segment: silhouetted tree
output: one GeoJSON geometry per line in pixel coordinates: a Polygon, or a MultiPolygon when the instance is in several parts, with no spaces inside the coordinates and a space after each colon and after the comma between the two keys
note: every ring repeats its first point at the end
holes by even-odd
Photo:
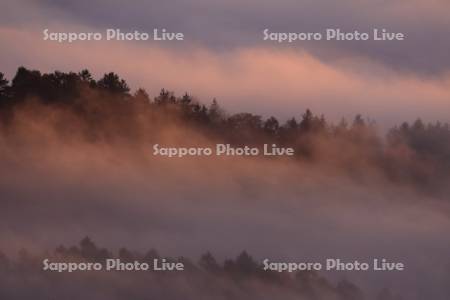
{"type": "Polygon", "coordinates": [[[90,261],[102,261],[112,256],[105,248],[99,249],[89,237],[86,237],[80,241],[80,253],[83,258],[90,261]]]}
{"type": "Polygon", "coordinates": [[[236,258],[236,262],[235,265],[237,270],[241,273],[245,274],[249,274],[257,272],[259,270],[258,265],[250,255],[245,251],[244,251],[236,258]]]}
{"type": "Polygon", "coordinates": [[[307,132],[311,130],[313,125],[313,117],[314,117],[312,113],[308,108],[304,114],[303,113],[302,119],[299,126],[300,126],[300,128],[303,132],[307,132]]]}
{"type": "Polygon", "coordinates": [[[79,72],[79,76],[81,80],[89,83],[93,80],[93,78],[91,74],[88,69],[83,69],[83,70],[79,72]]]}
{"type": "Polygon", "coordinates": [[[278,134],[279,128],[279,123],[277,119],[274,117],[272,116],[266,120],[263,127],[267,134],[274,135],[274,136],[278,134]]]}
{"type": "Polygon", "coordinates": [[[355,128],[362,128],[366,126],[366,124],[363,118],[360,114],[359,114],[355,116],[352,126],[355,128]]]}
{"type": "Polygon", "coordinates": [[[219,264],[218,264],[216,260],[210,252],[206,252],[208,253],[203,254],[200,259],[199,262],[200,267],[201,267],[207,271],[214,273],[218,273],[221,269],[219,264]]]}
{"type": "Polygon", "coordinates": [[[39,93],[41,85],[41,73],[38,71],[30,71],[23,67],[19,67],[15,76],[12,81],[11,90],[16,100],[25,100],[26,97],[32,95],[39,96],[39,93]]]}
{"type": "Polygon", "coordinates": [[[186,92],[181,98],[179,102],[182,106],[187,107],[192,103],[192,97],[186,92]]]}
{"type": "Polygon", "coordinates": [[[79,78],[82,83],[87,84],[87,86],[93,89],[96,88],[97,83],[93,78],[91,74],[88,69],[84,69],[78,73],[79,78]]]}
{"type": "MultiPolygon", "coordinates": [[[[0,109],[3,109],[9,105],[10,95],[10,88],[8,84],[10,82],[5,78],[3,73],[0,73],[0,109]]],[[[0,116],[1,116],[5,113],[4,111],[0,111],[0,116]]]]}
{"type": "Polygon", "coordinates": [[[176,102],[176,98],[173,94],[173,93],[168,91],[163,88],[160,92],[159,96],[155,97],[154,101],[156,105],[164,106],[170,104],[175,104],[176,102]]]}
{"type": "Polygon", "coordinates": [[[289,119],[286,123],[284,127],[287,129],[292,130],[297,130],[298,128],[298,123],[296,119],[294,118],[290,118],[292,119],[289,119]]]}
{"type": "Polygon", "coordinates": [[[0,97],[1,97],[5,96],[6,90],[7,90],[9,81],[5,78],[3,73],[0,72],[0,97]]]}
{"type": "Polygon", "coordinates": [[[261,116],[255,115],[248,113],[240,113],[233,115],[229,118],[228,119],[228,124],[230,124],[232,128],[236,130],[249,129],[257,130],[261,128],[262,126],[262,121],[261,116]]]}
{"type": "Polygon", "coordinates": [[[216,124],[216,125],[221,123],[224,119],[225,118],[225,114],[223,110],[220,106],[215,98],[214,98],[208,110],[208,116],[211,123],[216,124]]]}
{"type": "Polygon", "coordinates": [[[119,94],[127,94],[130,90],[126,82],[122,79],[116,74],[112,72],[111,72],[104,75],[103,78],[98,81],[97,84],[99,88],[106,90],[112,93],[119,94]]]}
{"type": "Polygon", "coordinates": [[[144,104],[145,105],[150,104],[150,98],[146,90],[142,88],[139,88],[134,94],[133,96],[136,102],[140,104],[144,104]]]}

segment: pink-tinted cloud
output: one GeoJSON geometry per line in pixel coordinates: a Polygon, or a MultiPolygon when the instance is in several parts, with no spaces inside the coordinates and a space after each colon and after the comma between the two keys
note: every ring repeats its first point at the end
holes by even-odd
{"type": "Polygon", "coordinates": [[[45,71],[61,70],[66,71],[76,71],[88,67],[97,77],[108,71],[115,71],[128,80],[133,88],[144,87],[152,94],[157,94],[162,87],[174,90],[178,93],[189,92],[204,102],[210,102],[215,96],[229,112],[244,110],[265,115],[274,115],[284,118],[301,115],[307,107],[336,121],[344,116],[350,118],[359,113],[376,120],[384,126],[420,117],[430,121],[439,120],[446,122],[450,120],[450,77],[425,78],[409,73],[396,72],[384,66],[363,58],[347,59],[326,63],[306,53],[285,49],[253,47],[237,49],[224,53],[219,53],[188,43],[184,50],[165,47],[155,42],[121,42],[91,41],[60,44],[56,42],[42,40],[43,32],[1,28],[0,39],[10,41],[2,47],[2,56],[12,58],[5,61],[4,67],[11,77],[16,67],[20,65],[45,71]]]}

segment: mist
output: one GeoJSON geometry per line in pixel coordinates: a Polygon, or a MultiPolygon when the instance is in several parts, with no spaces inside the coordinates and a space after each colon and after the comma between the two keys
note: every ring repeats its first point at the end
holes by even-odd
{"type": "Polygon", "coordinates": [[[141,115],[136,110],[130,114],[132,122],[121,123],[117,113],[105,108],[105,115],[89,126],[69,109],[47,106],[31,101],[15,110],[13,119],[3,131],[0,141],[1,162],[0,185],[1,196],[0,225],[1,251],[13,256],[21,247],[38,254],[61,244],[72,245],[87,235],[101,245],[114,249],[124,246],[141,251],[154,248],[168,256],[184,256],[195,259],[208,250],[221,259],[234,257],[245,249],[259,261],[268,258],[275,261],[323,261],[327,258],[369,261],[378,257],[406,264],[405,272],[391,273],[325,272],[320,274],[333,281],[348,279],[355,283],[370,296],[387,287],[406,299],[447,298],[450,261],[448,257],[450,220],[448,187],[442,186],[439,192],[430,194],[410,183],[401,184],[382,174],[374,163],[364,159],[348,144],[346,155],[331,155],[330,144],[318,137],[315,143],[320,160],[223,157],[165,158],[152,156],[152,145],[156,143],[173,146],[213,146],[221,137],[204,133],[195,126],[187,125],[173,113],[141,115]],[[353,160],[356,169],[349,173],[343,166],[353,160]],[[92,136],[92,126],[103,134],[92,136]]]}

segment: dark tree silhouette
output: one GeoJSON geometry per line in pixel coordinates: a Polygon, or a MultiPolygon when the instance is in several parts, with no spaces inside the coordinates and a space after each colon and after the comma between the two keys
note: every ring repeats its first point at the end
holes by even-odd
{"type": "Polygon", "coordinates": [[[269,118],[264,122],[264,126],[263,127],[266,132],[270,135],[274,135],[274,136],[278,135],[279,131],[279,124],[278,120],[274,117],[273,116],[269,118]]]}
{"type": "Polygon", "coordinates": [[[139,88],[134,94],[133,96],[137,103],[141,104],[146,105],[150,104],[150,99],[149,95],[145,89],[141,88],[139,88]]]}
{"type": "Polygon", "coordinates": [[[206,270],[207,271],[214,273],[216,273],[220,272],[221,267],[220,266],[214,257],[210,252],[206,252],[208,253],[203,254],[200,259],[199,262],[199,266],[206,270]]]}
{"type": "Polygon", "coordinates": [[[103,78],[98,81],[97,84],[99,88],[106,90],[112,93],[126,95],[130,90],[126,82],[122,79],[116,74],[112,72],[111,72],[104,75],[103,78]]]}
{"type": "Polygon", "coordinates": [[[224,264],[219,264],[210,252],[203,254],[197,265],[184,255],[177,258],[165,257],[166,261],[184,263],[185,271],[181,272],[141,271],[121,271],[120,276],[103,271],[95,271],[95,277],[85,272],[60,273],[42,272],[42,261],[47,258],[52,262],[103,262],[98,251],[108,253],[109,258],[117,258],[125,262],[147,262],[152,266],[156,251],[152,250],[148,254],[143,256],[138,252],[121,247],[117,255],[113,255],[114,251],[98,247],[90,238],[86,237],[76,246],[59,246],[55,251],[37,255],[21,249],[17,259],[12,259],[0,253],[0,295],[6,299],[27,299],[31,296],[27,291],[33,291],[33,298],[48,299],[55,294],[63,298],[67,295],[73,295],[73,290],[78,289],[88,295],[107,295],[108,299],[122,299],[130,295],[135,299],[180,299],[215,299],[219,298],[246,299],[261,299],[262,293],[273,291],[279,296],[288,295],[307,300],[323,299],[324,294],[333,299],[362,300],[363,296],[359,288],[351,282],[343,281],[336,286],[314,271],[304,271],[291,274],[272,271],[264,271],[245,250],[236,259],[227,259],[224,264]],[[163,292],[154,294],[155,289],[163,292]]]}
{"type": "MultiPolygon", "coordinates": [[[[274,117],[264,119],[258,115],[244,112],[228,115],[223,110],[215,98],[208,108],[194,99],[187,93],[178,98],[170,90],[162,89],[157,97],[152,99],[144,89],[139,89],[130,96],[128,84],[116,74],[111,72],[96,81],[88,70],[83,70],[78,73],[57,71],[46,74],[20,67],[10,84],[0,72],[0,114],[1,124],[5,130],[12,122],[15,109],[19,109],[30,101],[71,112],[78,125],[83,124],[85,137],[91,142],[99,139],[110,140],[119,137],[131,140],[144,135],[140,123],[144,119],[153,124],[157,119],[160,123],[176,121],[215,138],[219,141],[236,145],[257,145],[263,143],[275,143],[294,148],[298,160],[318,161],[324,157],[332,157],[339,153],[339,167],[345,166],[352,176],[361,174],[365,169],[364,164],[371,164],[391,179],[413,183],[415,187],[426,187],[430,190],[450,179],[450,129],[448,124],[427,124],[419,119],[412,124],[404,123],[390,130],[385,139],[386,143],[376,130],[374,123],[366,120],[361,115],[357,115],[350,126],[344,118],[338,125],[328,124],[324,117],[313,114],[311,110],[306,109],[299,122],[293,117],[282,124],[274,117]],[[342,146],[352,150],[350,155],[346,156],[339,152],[342,146]]],[[[67,122],[61,122],[56,130],[66,137],[71,124],[67,122]]]]}
{"type": "Polygon", "coordinates": [[[3,73],[0,72],[0,96],[5,96],[5,93],[8,87],[8,85],[9,81],[5,78],[3,73]]]}
{"type": "Polygon", "coordinates": [[[160,92],[159,96],[155,97],[154,101],[155,103],[156,104],[160,106],[165,106],[171,104],[175,104],[176,102],[176,98],[173,94],[173,93],[163,88],[160,92]]]}

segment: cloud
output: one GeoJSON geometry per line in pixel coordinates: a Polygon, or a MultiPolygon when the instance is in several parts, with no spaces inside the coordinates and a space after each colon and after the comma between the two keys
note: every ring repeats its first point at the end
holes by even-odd
{"type": "MultiPolygon", "coordinates": [[[[450,121],[449,28],[448,1],[342,1],[339,6],[329,1],[236,2],[232,1],[214,3],[204,0],[171,2],[161,1],[126,3],[119,1],[103,2],[21,1],[7,3],[0,14],[0,54],[3,70],[11,78],[19,65],[46,71],[75,71],[88,67],[97,77],[114,70],[127,80],[133,88],[144,87],[154,96],[163,86],[181,93],[188,91],[205,103],[216,97],[229,112],[246,111],[285,118],[301,115],[308,107],[334,121],[360,113],[377,120],[383,127],[420,117],[426,120],[450,121]],[[258,33],[264,27],[290,31],[299,29],[316,30],[331,25],[351,29],[355,27],[366,29],[375,25],[406,31],[411,38],[404,43],[374,45],[348,43],[306,44],[298,48],[280,47],[260,43],[258,33]],[[112,26],[145,30],[156,27],[185,31],[191,40],[183,44],[130,43],[112,42],[61,44],[42,41],[42,29],[92,31],[112,26]]],[[[308,165],[295,166],[283,162],[219,161],[215,162],[191,160],[171,162],[148,159],[147,145],[91,145],[83,143],[66,144],[55,138],[45,122],[25,123],[22,129],[28,139],[20,152],[0,138],[1,151],[0,188],[2,199],[0,239],[11,248],[23,247],[32,248],[62,242],[72,243],[88,233],[101,243],[114,246],[129,244],[142,249],[155,245],[166,254],[196,255],[206,250],[213,250],[221,256],[231,256],[244,248],[257,255],[296,260],[300,258],[321,258],[332,255],[359,257],[387,256],[405,260],[411,268],[406,274],[381,277],[358,276],[365,285],[396,283],[405,291],[418,286],[412,293],[418,297],[421,289],[431,293],[446,293],[442,290],[443,266],[448,260],[448,241],[442,238],[449,231],[448,203],[417,194],[414,190],[376,179],[364,186],[335,173],[308,165]]],[[[159,138],[178,142],[208,141],[186,129],[171,128],[159,138]]]]}
{"type": "Polygon", "coordinates": [[[162,0],[142,1],[129,1],[126,5],[121,1],[47,1],[20,1],[7,5],[12,14],[4,13],[3,20],[19,27],[28,27],[56,22],[63,24],[69,23],[100,29],[115,27],[131,30],[150,30],[154,27],[164,27],[172,30],[185,32],[189,40],[213,51],[224,52],[233,49],[243,47],[265,46],[261,40],[261,31],[266,28],[284,32],[309,31],[321,31],[327,28],[341,28],[348,31],[370,31],[375,27],[406,33],[407,39],[403,42],[350,42],[302,43],[291,48],[296,50],[307,51],[325,61],[358,56],[404,71],[414,72],[425,76],[432,75],[437,76],[450,70],[449,56],[450,44],[448,37],[450,33],[450,22],[447,14],[450,4],[445,0],[426,1],[421,0],[407,1],[398,0],[390,1],[379,0],[371,1],[345,0],[338,4],[327,0],[315,1],[303,0],[299,1],[285,0],[275,2],[266,0],[262,1],[251,0],[245,1],[210,1],[200,0],[167,2],[162,0]],[[420,20],[415,17],[420,15],[420,20]]]}
{"type": "MultiPolygon", "coordinates": [[[[0,229],[1,250],[10,252],[22,246],[32,250],[53,247],[61,243],[71,245],[87,234],[109,248],[127,247],[143,251],[155,246],[164,255],[196,257],[208,249],[220,258],[233,257],[244,249],[261,259],[296,261],[314,261],[332,257],[369,261],[381,257],[404,262],[408,269],[401,273],[365,273],[325,274],[332,278],[348,277],[362,287],[376,289],[389,285],[413,299],[419,299],[422,291],[434,299],[447,299],[444,267],[448,262],[449,240],[444,238],[450,227],[450,208],[447,200],[448,186],[440,198],[426,195],[409,186],[402,186],[378,175],[374,165],[364,166],[358,180],[350,178],[345,171],[325,165],[288,160],[248,159],[235,157],[215,158],[169,159],[151,156],[151,144],[155,142],[174,145],[213,145],[212,141],[186,126],[180,126],[170,121],[156,122],[151,118],[133,130],[147,132],[140,140],[132,137],[114,142],[88,141],[82,137],[83,126],[74,122],[69,114],[48,107],[32,106],[28,109],[18,111],[7,135],[0,135],[0,191],[2,198],[0,213],[0,229]],[[62,123],[72,129],[70,135],[60,134],[62,123]]],[[[111,136],[123,125],[116,122],[99,122],[111,136]]]]}
{"type": "MultiPolygon", "coordinates": [[[[329,62],[325,62],[307,53],[286,49],[260,47],[238,48],[222,54],[197,45],[189,45],[182,49],[162,46],[154,42],[133,43],[129,42],[81,42],[69,44],[61,44],[42,40],[43,32],[1,28],[0,39],[11,41],[2,47],[2,57],[10,57],[3,66],[11,78],[17,66],[22,65],[44,71],[62,70],[71,71],[89,67],[97,77],[106,72],[115,71],[127,80],[133,88],[144,87],[154,96],[163,87],[174,90],[179,94],[187,91],[206,103],[215,97],[231,112],[244,110],[269,116],[274,115],[282,118],[299,117],[307,107],[318,113],[322,113],[331,120],[337,121],[342,117],[352,118],[359,113],[376,120],[384,127],[391,126],[402,121],[411,121],[419,117],[429,121],[440,120],[447,123],[450,119],[450,75],[426,78],[410,73],[397,72],[381,64],[362,58],[350,58],[329,62]]],[[[79,30],[89,30],[85,28],[74,27],[79,30]]]]}

